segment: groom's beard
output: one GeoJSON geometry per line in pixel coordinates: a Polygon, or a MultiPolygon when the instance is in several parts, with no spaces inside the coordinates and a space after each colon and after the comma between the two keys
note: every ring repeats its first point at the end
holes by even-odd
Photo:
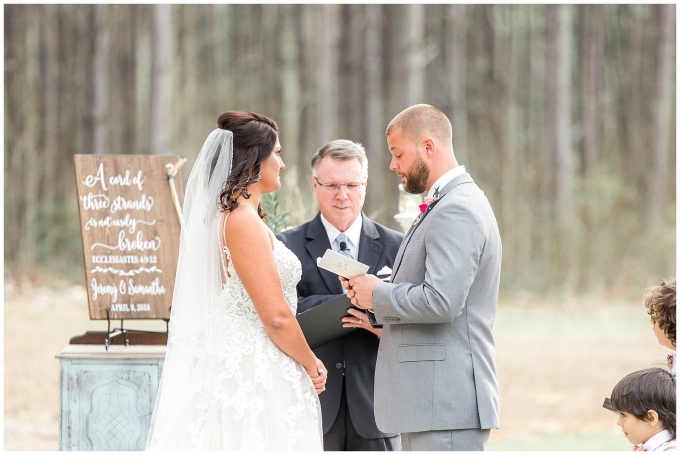
{"type": "Polygon", "coordinates": [[[426,164],[418,154],[408,171],[405,173],[406,181],[404,188],[406,192],[413,194],[419,194],[425,192],[426,186],[430,171],[426,164]]]}

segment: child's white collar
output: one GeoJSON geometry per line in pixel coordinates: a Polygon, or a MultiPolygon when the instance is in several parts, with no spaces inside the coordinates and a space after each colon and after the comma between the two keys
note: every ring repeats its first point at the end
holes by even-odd
{"type": "Polygon", "coordinates": [[[656,434],[647,440],[642,446],[646,451],[654,451],[660,448],[664,445],[672,440],[671,432],[665,428],[664,430],[656,434]]]}

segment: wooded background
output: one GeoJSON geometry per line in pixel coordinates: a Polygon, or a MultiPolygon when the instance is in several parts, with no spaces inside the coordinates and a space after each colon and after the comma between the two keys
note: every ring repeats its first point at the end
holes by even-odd
{"type": "Polygon", "coordinates": [[[316,212],[309,181],[309,161],[314,151],[328,141],[342,137],[363,143],[369,156],[369,182],[365,213],[384,224],[396,228],[398,178],[390,170],[384,133],[387,123],[404,108],[417,103],[433,104],[449,116],[454,127],[453,142],[456,156],[488,196],[498,220],[503,243],[502,289],[509,292],[574,293],[620,290],[635,291],[675,274],[676,242],[676,130],[676,7],[671,5],[4,5],[5,80],[4,133],[4,251],[6,272],[21,276],[40,270],[84,277],[72,155],[76,153],[178,155],[190,159],[183,171],[184,178],[218,115],[227,110],[253,110],[278,121],[286,169],[279,199],[291,225],[305,221],[316,212]]]}

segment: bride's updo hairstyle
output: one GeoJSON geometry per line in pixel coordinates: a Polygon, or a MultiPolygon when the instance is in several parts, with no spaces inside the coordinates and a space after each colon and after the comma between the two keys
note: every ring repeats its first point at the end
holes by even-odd
{"type": "MultiPolygon", "coordinates": [[[[220,194],[219,208],[222,212],[230,211],[239,206],[237,199],[242,195],[246,200],[251,196],[247,189],[249,185],[258,182],[261,177],[261,163],[269,158],[276,143],[278,132],[278,127],[275,121],[265,116],[251,112],[239,111],[227,111],[219,116],[217,122],[218,128],[229,130],[233,133],[233,156],[231,172],[226,180],[224,189],[220,194]]],[[[258,213],[261,218],[266,218],[266,215],[258,205],[258,213]]]]}

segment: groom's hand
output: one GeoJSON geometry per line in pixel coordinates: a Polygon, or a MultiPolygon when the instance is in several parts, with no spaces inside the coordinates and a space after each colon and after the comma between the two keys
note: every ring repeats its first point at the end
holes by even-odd
{"type": "Polygon", "coordinates": [[[382,280],[373,275],[363,275],[352,278],[347,281],[343,280],[343,285],[348,291],[347,296],[351,301],[351,303],[359,308],[373,310],[372,293],[377,285],[383,282],[382,280]]]}

